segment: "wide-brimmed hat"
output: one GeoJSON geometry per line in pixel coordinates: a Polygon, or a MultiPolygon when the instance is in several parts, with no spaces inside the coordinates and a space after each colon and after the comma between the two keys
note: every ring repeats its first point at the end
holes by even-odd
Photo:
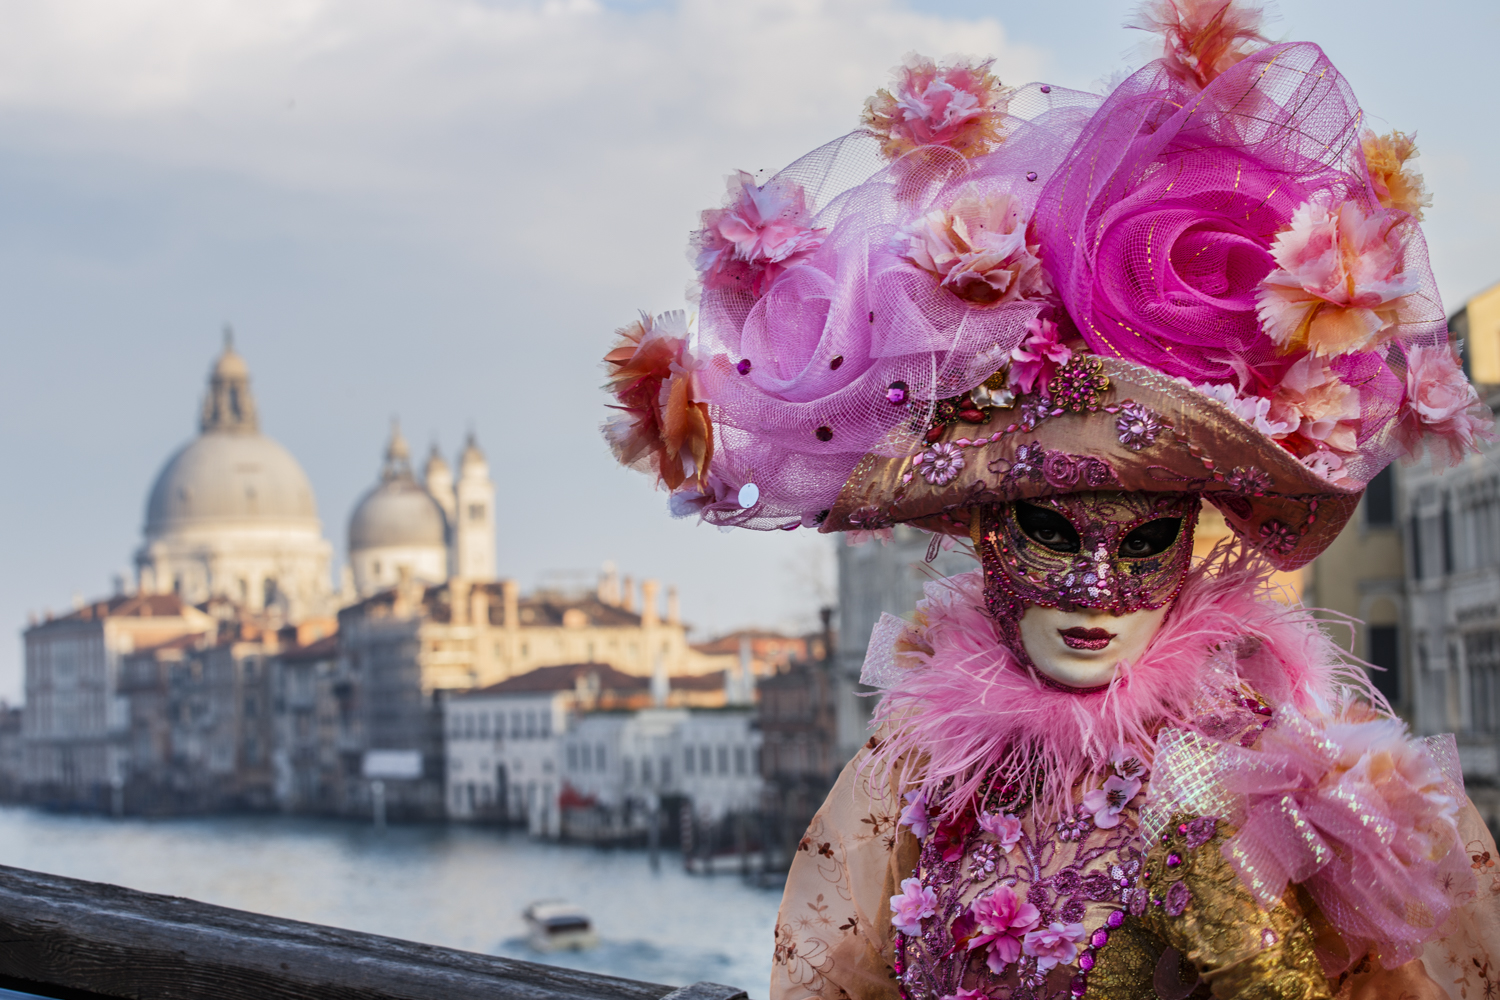
{"type": "Polygon", "coordinates": [[[1163,55],[1101,97],[1038,84],[1005,88],[984,61],[910,59],[865,107],[864,128],[812,153],[765,181],[734,174],[724,207],[706,212],[691,250],[700,275],[697,330],[665,317],[628,327],[607,362],[623,411],[606,429],[619,455],[667,483],[675,512],[751,528],[866,530],[904,521],[950,533],[967,532],[966,508],[984,502],[1090,489],[1202,491],[1240,536],[1289,568],[1319,553],[1348,519],[1365,485],[1395,456],[1435,444],[1439,457],[1456,460],[1489,430],[1490,418],[1456,362],[1419,223],[1426,199],[1407,136],[1370,133],[1348,85],[1315,44],[1266,44],[1251,8],[1221,0],[1158,0],[1147,20],[1164,38],[1163,55]]]}

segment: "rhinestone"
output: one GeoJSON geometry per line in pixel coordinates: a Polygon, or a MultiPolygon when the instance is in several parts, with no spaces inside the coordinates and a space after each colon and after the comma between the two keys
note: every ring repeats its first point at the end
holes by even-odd
{"type": "Polygon", "coordinates": [[[1040,86],[1040,92],[1044,94],[1048,94],[1052,91],[1050,85],[1044,85],[1046,84],[1040,86]]]}
{"type": "Polygon", "coordinates": [[[899,405],[903,403],[907,400],[909,389],[908,385],[903,381],[895,381],[888,386],[885,395],[888,402],[894,405],[899,405]]]}
{"type": "Polygon", "coordinates": [[[1123,925],[1124,915],[1123,910],[1115,910],[1110,912],[1106,920],[1106,925],[1110,928],[1118,928],[1123,925]]]}
{"type": "Polygon", "coordinates": [[[741,376],[748,375],[752,369],[752,362],[748,359],[742,359],[736,364],[736,369],[741,376]]]}
{"type": "Polygon", "coordinates": [[[843,355],[839,355],[832,358],[829,363],[830,370],[837,370],[842,364],[844,360],[843,355]]]}
{"type": "Polygon", "coordinates": [[[1182,859],[1180,855],[1174,852],[1167,855],[1166,863],[1168,867],[1177,867],[1182,863],[1182,859]]]}
{"type": "Polygon", "coordinates": [[[752,482],[744,484],[739,490],[737,499],[739,505],[743,510],[755,506],[759,499],[759,490],[757,485],[752,482]]]}
{"type": "Polygon", "coordinates": [[[817,428],[815,432],[817,439],[823,442],[827,442],[831,440],[833,436],[833,431],[831,427],[824,425],[817,428]]]}
{"type": "Polygon", "coordinates": [[[1037,180],[1038,176],[1037,172],[1033,171],[1028,171],[1025,176],[1028,182],[1034,182],[1037,180]]]}
{"type": "Polygon", "coordinates": [[[1108,942],[1109,938],[1108,930],[1104,928],[1100,928],[1094,932],[1090,940],[1091,945],[1096,948],[1102,947],[1108,942]]]}

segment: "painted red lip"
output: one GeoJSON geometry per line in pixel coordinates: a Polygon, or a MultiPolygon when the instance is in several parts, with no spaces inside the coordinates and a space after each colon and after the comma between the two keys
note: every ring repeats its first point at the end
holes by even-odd
{"type": "Polygon", "coordinates": [[[1069,648],[1089,650],[1101,650],[1107,647],[1117,635],[1103,628],[1092,628],[1074,627],[1058,631],[1064,642],[1069,648]]]}

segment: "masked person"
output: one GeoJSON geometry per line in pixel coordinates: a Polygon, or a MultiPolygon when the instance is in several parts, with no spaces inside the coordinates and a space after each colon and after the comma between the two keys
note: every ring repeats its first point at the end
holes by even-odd
{"type": "Polygon", "coordinates": [[[849,764],[800,843],[777,923],[773,999],[1489,996],[1500,979],[1494,875],[1481,882],[1470,859],[1495,847],[1463,790],[1453,737],[1415,739],[1305,609],[1274,600],[1269,575],[1309,563],[1346,524],[1368,482],[1400,453],[1456,462],[1490,432],[1490,417],[1457,364],[1418,225],[1425,197],[1407,137],[1371,133],[1347,84],[1316,45],[1264,41],[1253,9],[1220,0],[1160,0],[1141,19],[1164,39],[1162,55],[1102,97],[1039,84],[1006,88],[983,60],[936,63],[913,55],[866,105],[862,127],[763,181],[738,173],[694,240],[700,329],[678,312],[640,319],[605,358],[618,411],[605,431],[621,460],[653,473],[670,490],[672,511],[724,526],[878,534],[901,522],[974,548],[976,570],[930,583],[911,621],[884,616],[872,636],[862,679],[883,691],[868,744],[849,764]],[[1221,511],[1235,538],[1195,564],[1192,537],[1204,501],[1221,511]]]}

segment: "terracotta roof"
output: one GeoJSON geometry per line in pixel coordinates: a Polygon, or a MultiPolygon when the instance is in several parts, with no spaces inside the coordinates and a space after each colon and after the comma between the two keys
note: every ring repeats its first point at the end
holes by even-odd
{"type": "Polygon", "coordinates": [[[289,661],[300,661],[323,660],[334,658],[338,651],[338,635],[336,633],[316,640],[304,646],[291,648],[282,652],[279,658],[289,661]]]}
{"type": "Polygon", "coordinates": [[[582,663],[541,667],[490,686],[463,693],[457,697],[543,693],[574,690],[579,680],[592,674],[598,676],[600,692],[618,692],[643,691],[649,688],[649,678],[626,674],[605,663],[582,663]]]}
{"type": "Polygon", "coordinates": [[[725,671],[721,670],[698,675],[685,675],[673,676],[669,678],[669,685],[672,690],[689,691],[718,691],[723,689],[725,684],[725,671]]]}
{"type": "Polygon", "coordinates": [[[41,623],[36,628],[65,622],[89,621],[115,617],[181,617],[189,606],[175,593],[140,595],[117,595],[105,600],[91,602],[66,615],[41,623]]]}

